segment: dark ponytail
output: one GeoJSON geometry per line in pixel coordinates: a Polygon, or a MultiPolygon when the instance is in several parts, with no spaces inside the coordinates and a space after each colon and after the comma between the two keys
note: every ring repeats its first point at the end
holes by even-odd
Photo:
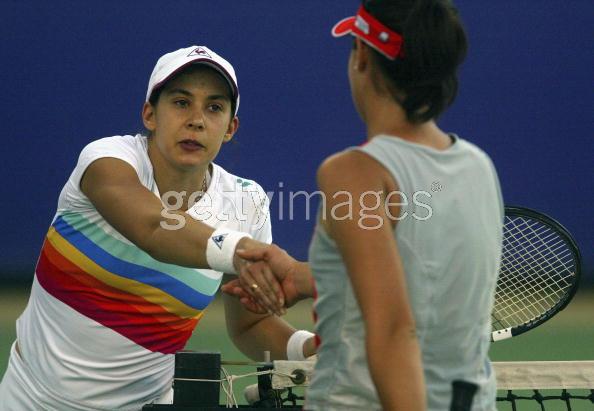
{"type": "Polygon", "coordinates": [[[456,95],[458,86],[457,69],[466,56],[467,44],[466,35],[456,10],[449,0],[365,0],[363,5],[367,11],[384,24],[396,32],[401,33],[404,39],[404,57],[390,60],[373,50],[374,57],[383,74],[389,81],[392,94],[406,112],[407,118],[411,123],[421,123],[438,117],[453,101],[456,95]]]}

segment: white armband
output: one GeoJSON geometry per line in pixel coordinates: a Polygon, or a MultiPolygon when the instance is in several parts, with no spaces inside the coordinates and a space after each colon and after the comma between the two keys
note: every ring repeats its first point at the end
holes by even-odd
{"type": "Polygon", "coordinates": [[[303,347],[306,341],[307,340],[315,335],[315,334],[305,330],[299,330],[292,334],[287,343],[287,359],[290,361],[302,361],[306,360],[303,351],[303,347]]]}
{"type": "Polygon", "coordinates": [[[209,266],[214,270],[226,273],[236,273],[233,263],[236,248],[239,241],[244,237],[253,238],[250,234],[222,228],[214,231],[208,241],[206,249],[206,259],[209,266]]]}

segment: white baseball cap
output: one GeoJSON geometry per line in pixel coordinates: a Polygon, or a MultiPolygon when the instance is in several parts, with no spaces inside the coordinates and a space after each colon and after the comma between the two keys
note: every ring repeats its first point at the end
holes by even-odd
{"type": "Polygon", "coordinates": [[[166,54],[160,57],[155,66],[149,80],[146,98],[147,103],[153,91],[161,87],[171,78],[189,65],[196,64],[203,64],[211,67],[216,70],[226,79],[229,84],[235,104],[235,115],[237,115],[239,104],[239,93],[235,71],[231,64],[226,60],[205,46],[190,46],[166,54]]]}

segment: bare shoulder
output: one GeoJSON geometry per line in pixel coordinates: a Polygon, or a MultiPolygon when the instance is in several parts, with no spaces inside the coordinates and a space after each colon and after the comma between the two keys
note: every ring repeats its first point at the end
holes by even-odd
{"type": "Polygon", "coordinates": [[[95,191],[113,185],[124,185],[129,184],[136,185],[140,185],[137,173],[131,165],[124,161],[116,158],[108,157],[104,157],[94,161],[88,166],[80,180],[80,187],[83,193],[88,196],[95,191]]]}
{"type": "Polygon", "coordinates": [[[338,153],[331,156],[324,160],[318,169],[317,176],[318,186],[323,190],[331,188],[363,187],[380,185],[385,186],[385,183],[391,179],[389,173],[381,163],[366,153],[359,150],[351,150],[338,153]]]}

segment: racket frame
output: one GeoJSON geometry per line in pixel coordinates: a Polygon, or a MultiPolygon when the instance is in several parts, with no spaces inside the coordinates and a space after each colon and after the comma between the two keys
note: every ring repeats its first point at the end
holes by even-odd
{"type": "Polygon", "coordinates": [[[544,313],[532,319],[521,324],[491,332],[491,342],[498,341],[517,336],[537,327],[552,318],[566,307],[576,294],[579,284],[581,276],[581,255],[577,244],[567,229],[557,221],[549,216],[529,208],[518,206],[505,206],[505,216],[516,217],[527,217],[536,220],[555,231],[565,241],[573,255],[574,265],[575,269],[573,281],[569,290],[557,303],[544,313]]]}

